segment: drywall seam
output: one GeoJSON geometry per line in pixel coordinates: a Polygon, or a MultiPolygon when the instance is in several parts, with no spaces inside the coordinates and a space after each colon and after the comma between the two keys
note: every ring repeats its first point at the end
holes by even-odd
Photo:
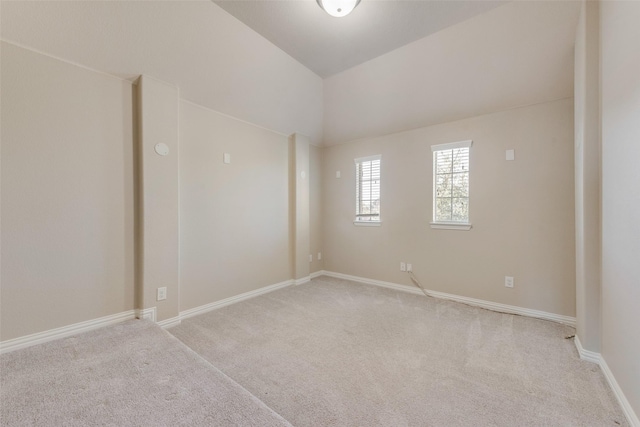
{"type": "MultiPolygon", "coordinates": [[[[437,298],[449,300],[479,307],[494,311],[505,312],[510,314],[514,314],[562,323],[572,327],[576,326],[576,318],[552,313],[509,305],[483,300],[450,294],[436,291],[428,290],[429,294],[437,298]]],[[[328,271],[323,271],[322,274],[327,276],[364,283],[410,293],[423,295],[422,291],[416,287],[409,286],[339,273],[328,271]]]]}
{"type": "Polygon", "coordinates": [[[139,74],[134,75],[129,78],[125,78],[120,76],[96,69],[83,65],[79,63],[68,60],[25,45],[12,41],[0,37],[0,41],[44,56],[90,71],[96,73],[129,83],[134,86],[136,81],[140,76],[139,74]]]}
{"type": "Polygon", "coordinates": [[[239,118],[213,109],[183,98],[180,99],[180,100],[191,105],[208,111],[239,122],[250,125],[253,127],[268,131],[278,135],[288,137],[289,135],[248,121],[239,118]]]}
{"type": "Polygon", "coordinates": [[[37,333],[0,342],[0,354],[5,353],[62,338],[80,333],[89,331],[121,322],[127,320],[133,319],[137,316],[135,310],[128,311],[114,314],[87,321],[77,323],[37,333]]]}

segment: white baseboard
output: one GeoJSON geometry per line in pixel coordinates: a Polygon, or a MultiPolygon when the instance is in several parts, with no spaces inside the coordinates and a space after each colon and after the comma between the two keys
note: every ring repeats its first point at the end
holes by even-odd
{"type": "Polygon", "coordinates": [[[630,403],[623,392],[603,357],[600,357],[600,366],[604,375],[615,395],[631,427],[640,427],[640,420],[633,409],[630,403]]]}
{"type": "Polygon", "coordinates": [[[157,315],[157,311],[156,307],[150,307],[152,308],[142,309],[136,309],[136,318],[149,320],[155,323],[156,321],[157,315]]]}
{"type": "Polygon", "coordinates": [[[602,359],[600,353],[599,353],[584,349],[579,338],[577,333],[574,338],[574,343],[581,359],[594,363],[599,364],[600,366],[602,359]]]}
{"type": "MultiPolygon", "coordinates": [[[[182,319],[190,317],[264,294],[297,283],[293,279],[282,282],[238,295],[229,298],[181,312],[178,316],[157,322],[157,308],[138,309],[103,317],[58,328],[0,342],[0,354],[43,343],[114,324],[136,318],[149,320],[164,328],[169,328],[178,325],[182,319]]],[[[307,279],[303,283],[309,282],[310,276],[299,280],[307,279]]]]}
{"type": "Polygon", "coordinates": [[[619,403],[628,422],[633,427],[640,427],[640,421],[627,398],[622,390],[605,360],[600,353],[587,350],[583,348],[578,336],[576,334],[574,341],[581,359],[598,364],[600,367],[610,387],[619,403]]]}
{"type": "Polygon", "coordinates": [[[310,273],[310,279],[314,279],[315,278],[326,274],[324,270],[320,270],[315,272],[310,273]]]}
{"type": "Polygon", "coordinates": [[[156,323],[163,328],[167,328],[178,325],[181,321],[180,315],[178,316],[160,321],[157,321],[157,308],[156,306],[145,309],[136,309],[136,318],[149,320],[152,322],[156,323]]]}
{"type": "Polygon", "coordinates": [[[211,303],[180,312],[179,318],[180,320],[188,318],[214,310],[242,301],[286,287],[294,284],[295,280],[292,279],[271,285],[231,297],[211,303]]]}
{"type": "Polygon", "coordinates": [[[311,278],[310,276],[307,276],[299,279],[295,279],[294,282],[295,286],[303,284],[310,282],[311,278]]]}
{"type": "Polygon", "coordinates": [[[0,342],[0,354],[24,348],[81,333],[118,323],[127,320],[136,318],[136,312],[133,310],[115,314],[99,318],[41,332],[0,342]]]}
{"type": "Polygon", "coordinates": [[[177,316],[172,318],[157,322],[160,327],[167,329],[165,328],[170,328],[176,326],[180,324],[182,319],[181,316],[177,316]]]}
{"type": "MultiPolygon", "coordinates": [[[[496,311],[559,322],[575,328],[576,323],[576,318],[547,312],[493,302],[435,291],[427,290],[429,294],[437,298],[445,299],[496,311]]],[[[328,271],[323,271],[322,274],[332,277],[359,282],[415,294],[423,295],[422,291],[416,287],[388,282],[344,274],[328,271]]]]}
{"type": "MultiPolygon", "coordinates": [[[[559,322],[575,327],[576,319],[572,317],[497,303],[429,290],[427,292],[435,297],[451,300],[492,310],[559,322]]],[[[629,423],[633,427],[640,427],[640,422],[638,418],[603,357],[598,353],[584,349],[576,334],[575,344],[581,359],[599,364],[629,423]]],[[[422,291],[414,287],[339,273],[327,271],[314,272],[314,278],[322,275],[374,285],[410,293],[422,295],[422,291]]]]}

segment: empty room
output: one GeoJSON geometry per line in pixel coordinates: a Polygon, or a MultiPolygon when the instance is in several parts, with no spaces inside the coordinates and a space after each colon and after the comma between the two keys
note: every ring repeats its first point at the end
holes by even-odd
{"type": "Polygon", "coordinates": [[[324,0],[0,1],[0,426],[640,426],[640,189],[640,1],[324,0]]]}

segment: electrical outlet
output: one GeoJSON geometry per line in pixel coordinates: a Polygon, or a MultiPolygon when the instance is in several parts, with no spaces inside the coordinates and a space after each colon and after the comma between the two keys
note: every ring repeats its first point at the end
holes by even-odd
{"type": "Polygon", "coordinates": [[[400,270],[404,272],[408,270],[407,269],[405,262],[401,262],[400,265],[400,270]]]}
{"type": "Polygon", "coordinates": [[[514,278],[510,276],[505,276],[505,287],[512,288],[514,287],[514,278]]]}
{"type": "Polygon", "coordinates": [[[167,288],[165,287],[159,287],[161,288],[157,288],[157,301],[159,301],[166,300],[167,296],[167,288]]]}
{"type": "Polygon", "coordinates": [[[412,272],[412,264],[408,263],[406,267],[407,267],[407,272],[412,272]]]}
{"type": "Polygon", "coordinates": [[[322,258],[322,253],[320,252],[318,252],[317,256],[317,260],[321,260],[322,258]]]}
{"type": "Polygon", "coordinates": [[[313,261],[313,257],[312,254],[309,254],[309,262],[312,262],[313,261]]]}

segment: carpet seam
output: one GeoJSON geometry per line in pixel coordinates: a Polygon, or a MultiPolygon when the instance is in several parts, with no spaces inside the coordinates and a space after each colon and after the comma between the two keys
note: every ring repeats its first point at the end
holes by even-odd
{"type": "Polygon", "coordinates": [[[170,331],[160,328],[160,329],[172,339],[178,342],[182,346],[195,355],[209,366],[224,376],[265,406],[267,408],[274,414],[278,416],[292,427],[294,427],[292,423],[257,396],[248,390],[242,385],[233,378],[212,363],[184,342],[177,337],[173,335],[170,331]]]}

